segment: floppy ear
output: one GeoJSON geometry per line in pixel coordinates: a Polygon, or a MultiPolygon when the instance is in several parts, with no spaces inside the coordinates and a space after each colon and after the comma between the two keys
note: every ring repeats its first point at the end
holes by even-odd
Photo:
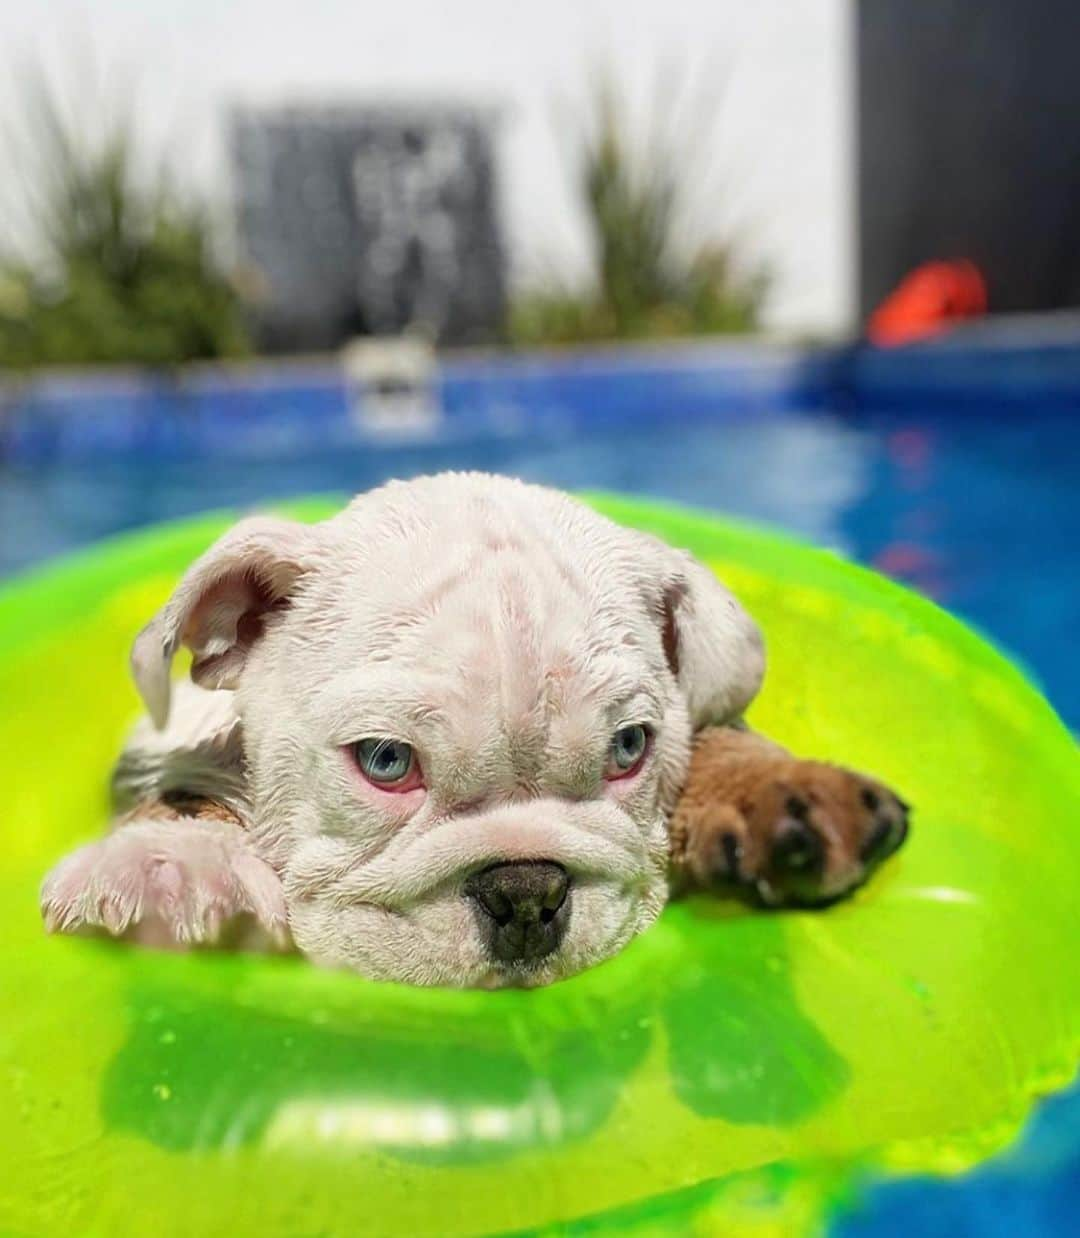
{"type": "Polygon", "coordinates": [[[162,729],[169,714],[171,661],[181,644],[187,646],[193,654],[192,680],[207,688],[235,688],[249,650],[263,632],[266,615],[286,605],[298,582],[312,564],[317,546],[314,528],[273,517],[252,517],[239,523],[190,566],[164,607],[139,634],[132,648],[131,665],[135,683],[155,726],[162,729]]]}
{"type": "Polygon", "coordinates": [[[763,638],[755,622],[711,571],[687,553],[665,547],[666,569],[658,606],[662,628],[664,652],[687,701],[694,730],[706,725],[736,721],[760,689],[766,665],[763,638]]]}

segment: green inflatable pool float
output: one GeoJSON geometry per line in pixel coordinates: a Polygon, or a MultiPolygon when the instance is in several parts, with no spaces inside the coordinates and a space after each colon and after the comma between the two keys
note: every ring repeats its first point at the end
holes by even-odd
{"type": "MultiPolygon", "coordinates": [[[[0,591],[0,753],[5,787],[0,868],[0,1233],[38,1236],[468,1234],[515,1231],[774,1234],[817,1230],[862,1173],[960,1172],[1015,1135],[1036,1096],[1070,1079],[1080,1043],[1077,872],[1080,868],[1080,774],[1074,742],[1045,703],[1006,661],[947,614],[870,572],[772,535],[646,504],[602,498],[601,510],[688,547],[718,570],[765,627],[772,667],[751,721],[798,750],[868,768],[902,789],[917,807],[912,842],[851,900],[823,912],[763,914],[704,899],[677,904],[615,960],[549,990],[489,993],[413,990],[320,971],[298,959],[165,954],[43,934],[37,910],[37,885],[55,859],[106,824],[106,774],[138,706],[125,669],[129,640],[184,566],[229,523],[223,514],[126,537],[0,591]]],[[[329,504],[309,503],[301,514],[327,515],[329,504]]]]}

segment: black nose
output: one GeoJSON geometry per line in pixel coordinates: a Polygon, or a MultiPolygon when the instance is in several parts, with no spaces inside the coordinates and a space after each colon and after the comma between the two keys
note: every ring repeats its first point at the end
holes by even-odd
{"type": "Polygon", "coordinates": [[[570,876],[560,864],[547,861],[521,861],[495,864],[470,877],[464,887],[466,895],[473,899],[479,911],[481,925],[490,953],[502,962],[532,962],[547,956],[557,948],[562,938],[569,915],[570,876]]]}

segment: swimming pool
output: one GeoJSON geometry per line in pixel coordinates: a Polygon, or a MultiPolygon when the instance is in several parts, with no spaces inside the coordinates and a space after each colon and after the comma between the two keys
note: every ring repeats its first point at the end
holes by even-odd
{"type": "MultiPolygon", "coordinates": [[[[214,507],[251,508],[300,494],[358,491],[392,478],[449,468],[487,468],[570,489],[613,490],[673,500],[779,526],[900,578],[969,621],[1022,662],[1074,730],[1080,729],[1080,664],[1072,650],[1080,622],[1080,350],[1069,350],[1044,363],[1028,352],[1001,360],[979,356],[871,358],[869,377],[851,362],[786,356],[775,362],[697,354],[671,362],[521,363],[490,378],[479,363],[461,363],[437,393],[444,415],[426,427],[397,435],[358,430],[339,380],[320,373],[286,390],[271,376],[219,396],[153,392],[164,413],[130,408],[141,391],[95,387],[89,400],[75,387],[52,388],[39,403],[19,397],[0,420],[0,577],[116,532],[214,507]]],[[[1044,1105],[1015,1149],[960,1181],[909,1181],[872,1190],[865,1210],[837,1223],[844,1237],[896,1233],[1061,1234],[1080,1205],[1080,1089],[1044,1105]]]]}

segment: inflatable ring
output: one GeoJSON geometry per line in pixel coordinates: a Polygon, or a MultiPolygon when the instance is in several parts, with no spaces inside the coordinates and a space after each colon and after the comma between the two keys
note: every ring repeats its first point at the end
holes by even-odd
{"type": "MultiPolygon", "coordinates": [[[[599,498],[602,511],[689,548],[716,568],[764,625],[772,666],[751,721],[797,749],[870,769],[901,789],[917,808],[912,842],[852,899],[823,912],[753,913],[707,898],[674,905],[620,956],[566,983],[537,991],[465,992],[409,989],[321,971],[296,958],[159,953],[42,933],[36,890],[50,863],[106,823],[106,773],[137,707],[125,666],[129,640],[183,568],[230,520],[221,514],[124,538],[8,586],[0,596],[0,752],[4,772],[0,896],[0,1231],[38,1235],[471,1234],[548,1227],[587,1217],[589,1232],[793,1232],[816,1228],[856,1174],[962,1171],[1014,1136],[1037,1094],[1066,1083],[1076,1064],[1080,1011],[1075,874],[1080,868],[1080,772],[1072,739],[1042,699],[1002,657],[944,612],[870,572],[767,533],[642,503],[599,498]]],[[[307,503],[298,514],[327,515],[328,503],[307,503]]]]}

